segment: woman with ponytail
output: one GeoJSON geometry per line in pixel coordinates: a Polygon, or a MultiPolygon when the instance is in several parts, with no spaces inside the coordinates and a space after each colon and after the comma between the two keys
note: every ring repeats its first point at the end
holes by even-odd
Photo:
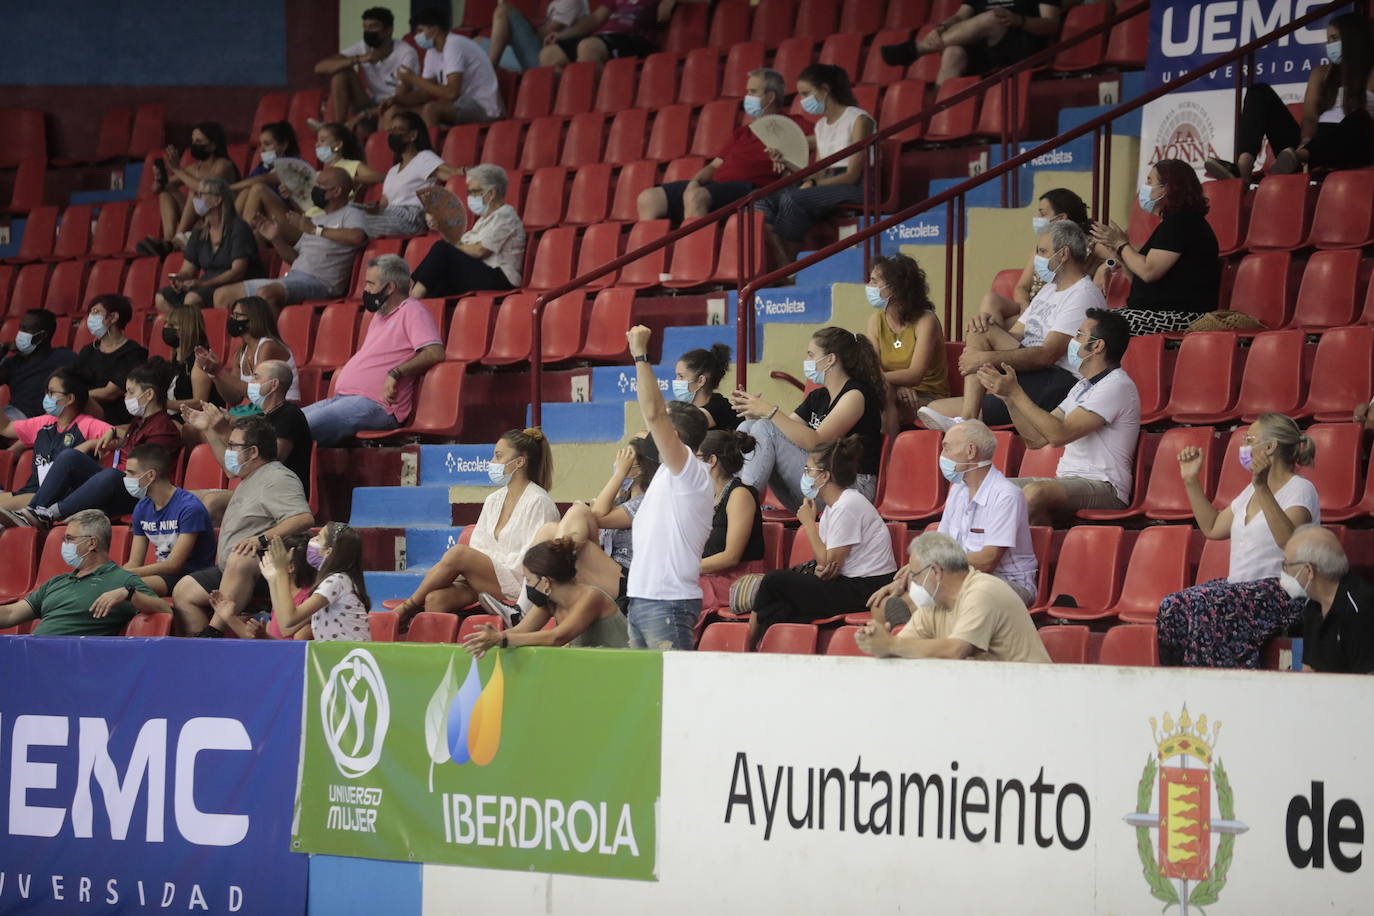
{"type": "Polygon", "coordinates": [[[766,573],[759,586],[749,621],[748,650],[754,650],[765,629],[777,622],[810,622],[817,619],[865,610],[870,595],[892,582],[897,566],[886,525],[870,501],[854,487],[864,447],[856,435],[818,446],[810,451],[800,484],[808,497],[796,512],[803,529],[797,536],[807,538],[813,554],[814,564],[766,573]],[[828,508],[817,522],[817,502],[823,500],[828,508]]]}
{"type": "Polygon", "coordinates": [[[711,531],[703,551],[700,580],[703,592],[703,608],[728,607],[731,586],[741,575],[766,572],[763,562],[765,550],[761,509],[758,492],[738,478],[747,453],[755,448],[754,438],[743,432],[717,429],[708,432],[697,452],[697,457],[709,466],[716,499],[711,531]]]}
{"type": "Polygon", "coordinates": [[[808,452],[817,446],[853,434],[863,447],[854,485],[870,502],[874,499],[882,449],[882,426],[886,386],[876,350],[867,338],[834,325],[817,331],[807,347],[804,371],[807,381],[819,386],[810,392],[794,412],[784,415],[778,406],[740,390],[731,395],[736,413],[745,420],[739,427],[755,439],[755,447],[745,460],[740,479],[760,493],[767,486],[788,509],[795,511],[804,498],[799,483],[808,452]]]}
{"type": "Polygon", "coordinates": [[[727,372],[731,362],[731,349],[723,343],[715,343],[708,349],[698,348],[683,354],[677,362],[675,376],[671,386],[673,399],[701,408],[706,416],[709,428],[735,429],[740,423],[729,402],[717,389],[727,372]]]}
{"type": "Polygon", "coordinates": [[[1209,540],[1231,540],[1228,577],[1187,588],[1163,598],[1157,620],[1160,662],[1166,665],[1256,668],[1264,641],[1285,631],[1300,616],[1308,598],[1295,582],[1285,585],[1284,548],[1297,527],[1320,523],[1319,497],[1311,481],[1296,474],[1296,467],[1314,463],[1315,444],[1287,415],[1266,412],[1248,428],[1238,458],[1253,480],[1225,509],[1217,510],[1206,496],[1201,483],[1203,456],[1197,447],[1184,448],[1178,455],[1180,469],[1198,526],[1209,540]]]}
{"type": "Polygon", "coordinates": [[[530,609],[520,622],[509,629],[499,630],[489,624],[483,624],[464,640],[464,647],[478,659],[492,647],[513,648],[525,646],[570,646],[592,648],[628,648],[628,624],[614,597],[601,587],[582,583],[578,578],[579,546],[570,539],[557,538],[534,544],[525,552],[522,563],[523,595],[530,609]],[[545,628],[552,619],[554,627],[545,628]]]}
{"type": "Polygon", "coordinates": [[[547,439],[539,428],[508,430],[496,444],[488,470],[489,479],[497,489],[485,500],[469,546],[460,544],[449,549],[424,578],[417,590],[396,609],[403,629],[412,616],[422,610],[456,614],[481,598],[485,607],[507,610],[520,598],[524,584],[519,568],[522,555],[542,524],[558,521],[559,511],[547,491],[552,479],[552,451],[547,439]]]}

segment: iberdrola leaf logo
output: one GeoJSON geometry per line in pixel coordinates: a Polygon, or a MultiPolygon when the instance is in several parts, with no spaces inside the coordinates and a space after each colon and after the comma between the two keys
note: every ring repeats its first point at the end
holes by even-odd
{"type": "Polygon", "coordinates": [[[433,767],[451,761],[460,765],[470,762],[482,767],[492,762],[499,748],[504,707],[504,678],[500,655],[497,651],[492,673],[487,683],[483,685],[476,658],[472,660],[461,686],[457,684],[452,657],[442,679],[426,707],[425,730],[427,749],[430,758],[429,789],[433,791],[433,767]]]}

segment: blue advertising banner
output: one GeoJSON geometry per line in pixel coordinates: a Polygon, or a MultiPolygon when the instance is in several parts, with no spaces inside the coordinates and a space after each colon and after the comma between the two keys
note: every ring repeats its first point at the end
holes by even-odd
{"type": "Polygon", "coordinates": [[[0,637],[0,784],[8,790],[0,839],[0,912],[53,914],[167,911],[219,914],[304,914],[308,858],[289,849],[298,766],[305,643],[34,637],[0,637]]]}

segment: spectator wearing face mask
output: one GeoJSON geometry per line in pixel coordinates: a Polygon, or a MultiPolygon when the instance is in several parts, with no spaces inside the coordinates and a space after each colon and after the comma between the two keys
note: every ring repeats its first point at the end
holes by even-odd
{"type": "MultiPolygon", "coordinates": [[[[467,187],[467,206],[479,218],[461,237],[456,245],[442,239],[436,241],[414,272],[410,292],[415,298],[450,297],[481,290],[505,291],[521,286],[526,239],[524,226],[515,208],[506,201],[508,175],[500,166],[484,163],[468,169],[465,176],[467,187]]],[[[437,227],[432,216],[426,214],[426,223],[433,229],[437,227]]]]}
{"type": "MultiPolygon", "coordinates": [[[[366,165],[363,147],[354,132],[341,123],[329,122],[320,125],[316,131],[314,152],[322,170],[327,167],[343,169],[353,181],[352,196],[356,196],[363,187],[381,183],[386,175],[366,165]]],[[[287,212],[298,209],[310,221],[327,212],[314,202],[318,196],[312,192],[308,198],[292,198],[289,191],[279,182],[253,184],[236,199],[236,206],[241,205],[241,216],[252,225],[260,215],[283,225],[287,212]]]]}
{"type": "Polygon", "coordinates": [[[47,380],[55,370],[71,366],[77,355],[67,347],[53,347],[52,340],[57,328],[56,317],[52,312],[42,309],[29,309],[23,313],[13,344],[3,345],[7,354],[0,362],[0,383],[10,387],[10,401],[4,412],[9,421],[43,416],[43,400],[47,380]]]}
{"type": "Polygon", "coordinates": [[[675,377],[671,383],[672,400],[688,403],[702,410],[706,417],[709,428],[733,430],[742,423],[728,399],[717,391],[731,364],[731,349],[723,343],[715,343],[709,349],[697,348],[682,354],[675,367],[675,377]]]}
{"type": "Polygon", "coordinates": [[[155,303],[159,312],[166,315],[173,306],[184,305],[205,309],[213,304],[218,289],[247,280],[259,278],[266,275],[252,229],[235,211],[233,196],[227,183],[218,179],[206,179],[200,183],[192,202],[203,219],[190,233],[184,249],[182,266],[167,286],[156,293],[155,303]]]}
{"type": "Polygon", "coordinates": [[[191,492],[177,488],[171,479],[176,460],[165,448],[153,443],[145,443],[130,450],[126,463],[123,484],[129,495],[137,501],[133,509],[129,561],[124,568],[141,579],[156,595],[168,597],[182,577],[215,564],[214,528],[206,508],[191,492]]]}
{"type": "Polygon", "coordinates": [[[394,39],[394,14],[389,8],[378,6],[365,9],[362,16],[362,39],[315,64],[315,74],[329,77],[329,103],[333,118],[345,124],[351,134],[353,127],[366,118],[375,117],[380,106],[394,95],[400,86],[397,74],[402,69],[417,73],[420,68],[419,55],[409,43],[394,39]]]}
{"type": "Polygon", "coordinates": [[[0,510],[16,511],[28,505],[57,457],[65,450],[74,449],[89,453],[94,452],[97,443],[111,428],[109,424],[86,413],[88,405],[88,389],[71,368],[57,370],[47,379],[43,403],[43,416],[13,421],[5,420],[0,426],[0,436],[16,440],[33,451],[33,469],[27,482],[13,492],[0,494],[0,510]]]}
{"type": "Polygon", "coordinates": [[[183,168],[180,164],[180,153],[174,146],[167,146],[164,160],[154,161],[155,175],[153,191],[158,197],[161,215],[161,235],[145,237],[137,246],[138,253],[163,258],[185,243],[186,235],[200,217],[193,205],[193,192],[205,178],[216,178],[231,184],[239,179],[239,171],[229,157],[227,139],[223,128],[215,122],[202,122],[192,127],[190,151],[192,161],[183,168]]]}
{"type": "Polygon", "coordinates": [[[132,417],[124,407],[125,381],[128,373],[148,359],[147,349],[125,335],[124,330],[132,319],[132,306],[127,298],[116,294],[101,294],[90,301],[85,324],[94,340],[79,351],[70,369],[88,388],[94,414],[98,409],[109,424],[120,425],[128,423],[132,417]]]}
{"type": "Polygon", "coordinates": [[[246,200],[243,192],[258,185],[275,186],[278,182],[273,166],[278,159],[301,159],[301,152],[296,132],[293,126],[286,120],[265,124],[260,132],[258,140],[258,162],[250,170],[246,177],[230,186],[236,196],[235,201],[236,210],[242,214],[246,200]]]}
{"type": "Polygon", "coordinates": [[[309,219],[297,210],[284,211],[280,219],[257,218],[253,227],[291,267],[284,277],[258,279],[222,286],[215,291],[214,300],[216,308],[229,308],[237,301],[248,296],[260,296],[278,310],[287,304],[310,300],[337,298],[345,293],[352,273],[354,257],[367,240],[366,218],[359,209],[348,205],[353,183],[344,170],[330,167],[320,170],[311,197],[323,213],[309,219]]]}
{"type": "MultiPolygon", "coordinates": [[[[286,633],[308,623],[314,640],[371,641],[368,613],[371,602],[364,583],[362,537],[356,530],[345,524],[335,522],[327,525],[307,545],[307,560],[317,571],[312,592],[304,601],[297,602],[289,564],[289,552],[281,537],[274,538],[260,562],[260,570],[270,589],[273,618],[286,633]]],[[[221,608],[228,602],[212,597],[217,616],[229,612],[221,608]]]]}
{"type": "Polygon", "coordinates": [[[381,196],[377,202],[363,206],[367,216],[365,227],[369,237],[422,235],[426,228],[425,213],[415,192],[438,182],[445,182],[462,171],[446,164],[433,150],[429,131],[420,116],[408,111],[397,111],[387,117],[388,143],[395,156],[393,165],[386,175],[381,196]]]}
{"type": "Polygon", "coordinates": [[[948,371],[944,333],[930,298],[926,274],[913,258],[900,254],[890,257],[878,257],[873,262],[865,291],[869,304],[876,310],[870,317],[865,335],[878,352],[887,389],[887,404],[884,423],[886,433],[893,435],[902,428],[913,426],[917,410],[932,400],[949,397],[948,371]]]}
{"type": "MultiPolygon", "coordinates": [[[[1079,226],[1086,235],[1090,234],[1092,222],[1089,218],[1086,204],[1078,194],[1066,188],[1054,188],[1041,195],[1036,204],[1036,210],[1031,219],[1032,238],[1037,239],[1055,222],[1068,220],[1079,226]]],[[[1045,282],[1037,268],[1037,254],[1033,249],[1013,289],[1011,299],[991,290],[986,293],[980,305],[979,313],[991,316],[999,325],[1005,317],[1016,315],[1025,309],[1044,286],[1045,282]]],[[[1109,276],[1108,266],[1096,248],[1092,245],[1084,269],[1106,293],[1109,276]]]]}
{"type": "Polygon", "coordinates": [[[1318,525],[1310,523],[1296,528],[1285,547],[1280,582],[1285,592],[1296,599],[1307,599],[1302,614],[1302,664],[1305,671],[1360,674],[1374,673],[1374,585],[1350,570],[1349,560],[1336,535],[1318,525]]]}
{"type": "Polygon", "coordinates": [[[256,367],[269,360],[285,360],[292,371],[293,381],[286,395],[287,400],[298,402],[301,396],[296,379],[298,372],[293,354],[281,339],[272,307],[260,296],[247,296],[233,303],[226,326],[229,339],[239,338],[240,343],[233,356],[222,363],[216,354],[203,347],[194,350],[193,387],[199,390],[211,383],[224,404],[239,405],[244,402],[256,367]]]}
{"type": "Polygon", "coordinates": [[[195,371],[195,355],[198,350],[208,352],[208,341],[201,309],[183,305],[170,310],[165,319],[160,334],[163,343],[170,351],[170,365],[172,376],[167,407],[174,419],[179,419],[183,407],[197,407],[206,402],[222,406],[223,400],[207,375],[195,371]]]}
{"type": "Polygon", "coordinates": [[[444,7],[428,7],[415,15],[416,44],[426,51],[422,74],[403,67],[396,72],[399,85],[391,101],[396,110],[410,111],[420,115],[428,127],[439,127],[466,123],[480,123],[501,119],[505,114],[494,67],[486,52],[474,40],[449,31],[449,15],[444,7]]]}

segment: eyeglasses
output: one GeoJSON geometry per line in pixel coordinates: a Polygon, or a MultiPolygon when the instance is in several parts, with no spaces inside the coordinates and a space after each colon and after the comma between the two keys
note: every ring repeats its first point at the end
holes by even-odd
{"type": "Polygon", "coordinates": [[[812,466],[808,465],[804,465],[803,470],[810,472],[817,473],[823,473],[827,472],[827,469],[812,466]]]}
{"type": "Polygon", "coordinates": [[[1073,339],[1081,341],[1079,343],[1089,343],[1096,340],[1100,340],[1101,338],[1090,334],[1084,339],[1081,332],[1077,333],[1073,339]]]}
{"type": "Polygon", "coordinates": [[[235,450],[247,447],[247,442],[241,441],[236,443],[231,441],[226,443],[226,448],[235,450]]]}
{"type": "Polygon", "coordinates": [[[80,540],[92,537],[92,535],[79,534],[81,535],[64,534],[62,538],[62,543],[74,543],[80,540]]]}

